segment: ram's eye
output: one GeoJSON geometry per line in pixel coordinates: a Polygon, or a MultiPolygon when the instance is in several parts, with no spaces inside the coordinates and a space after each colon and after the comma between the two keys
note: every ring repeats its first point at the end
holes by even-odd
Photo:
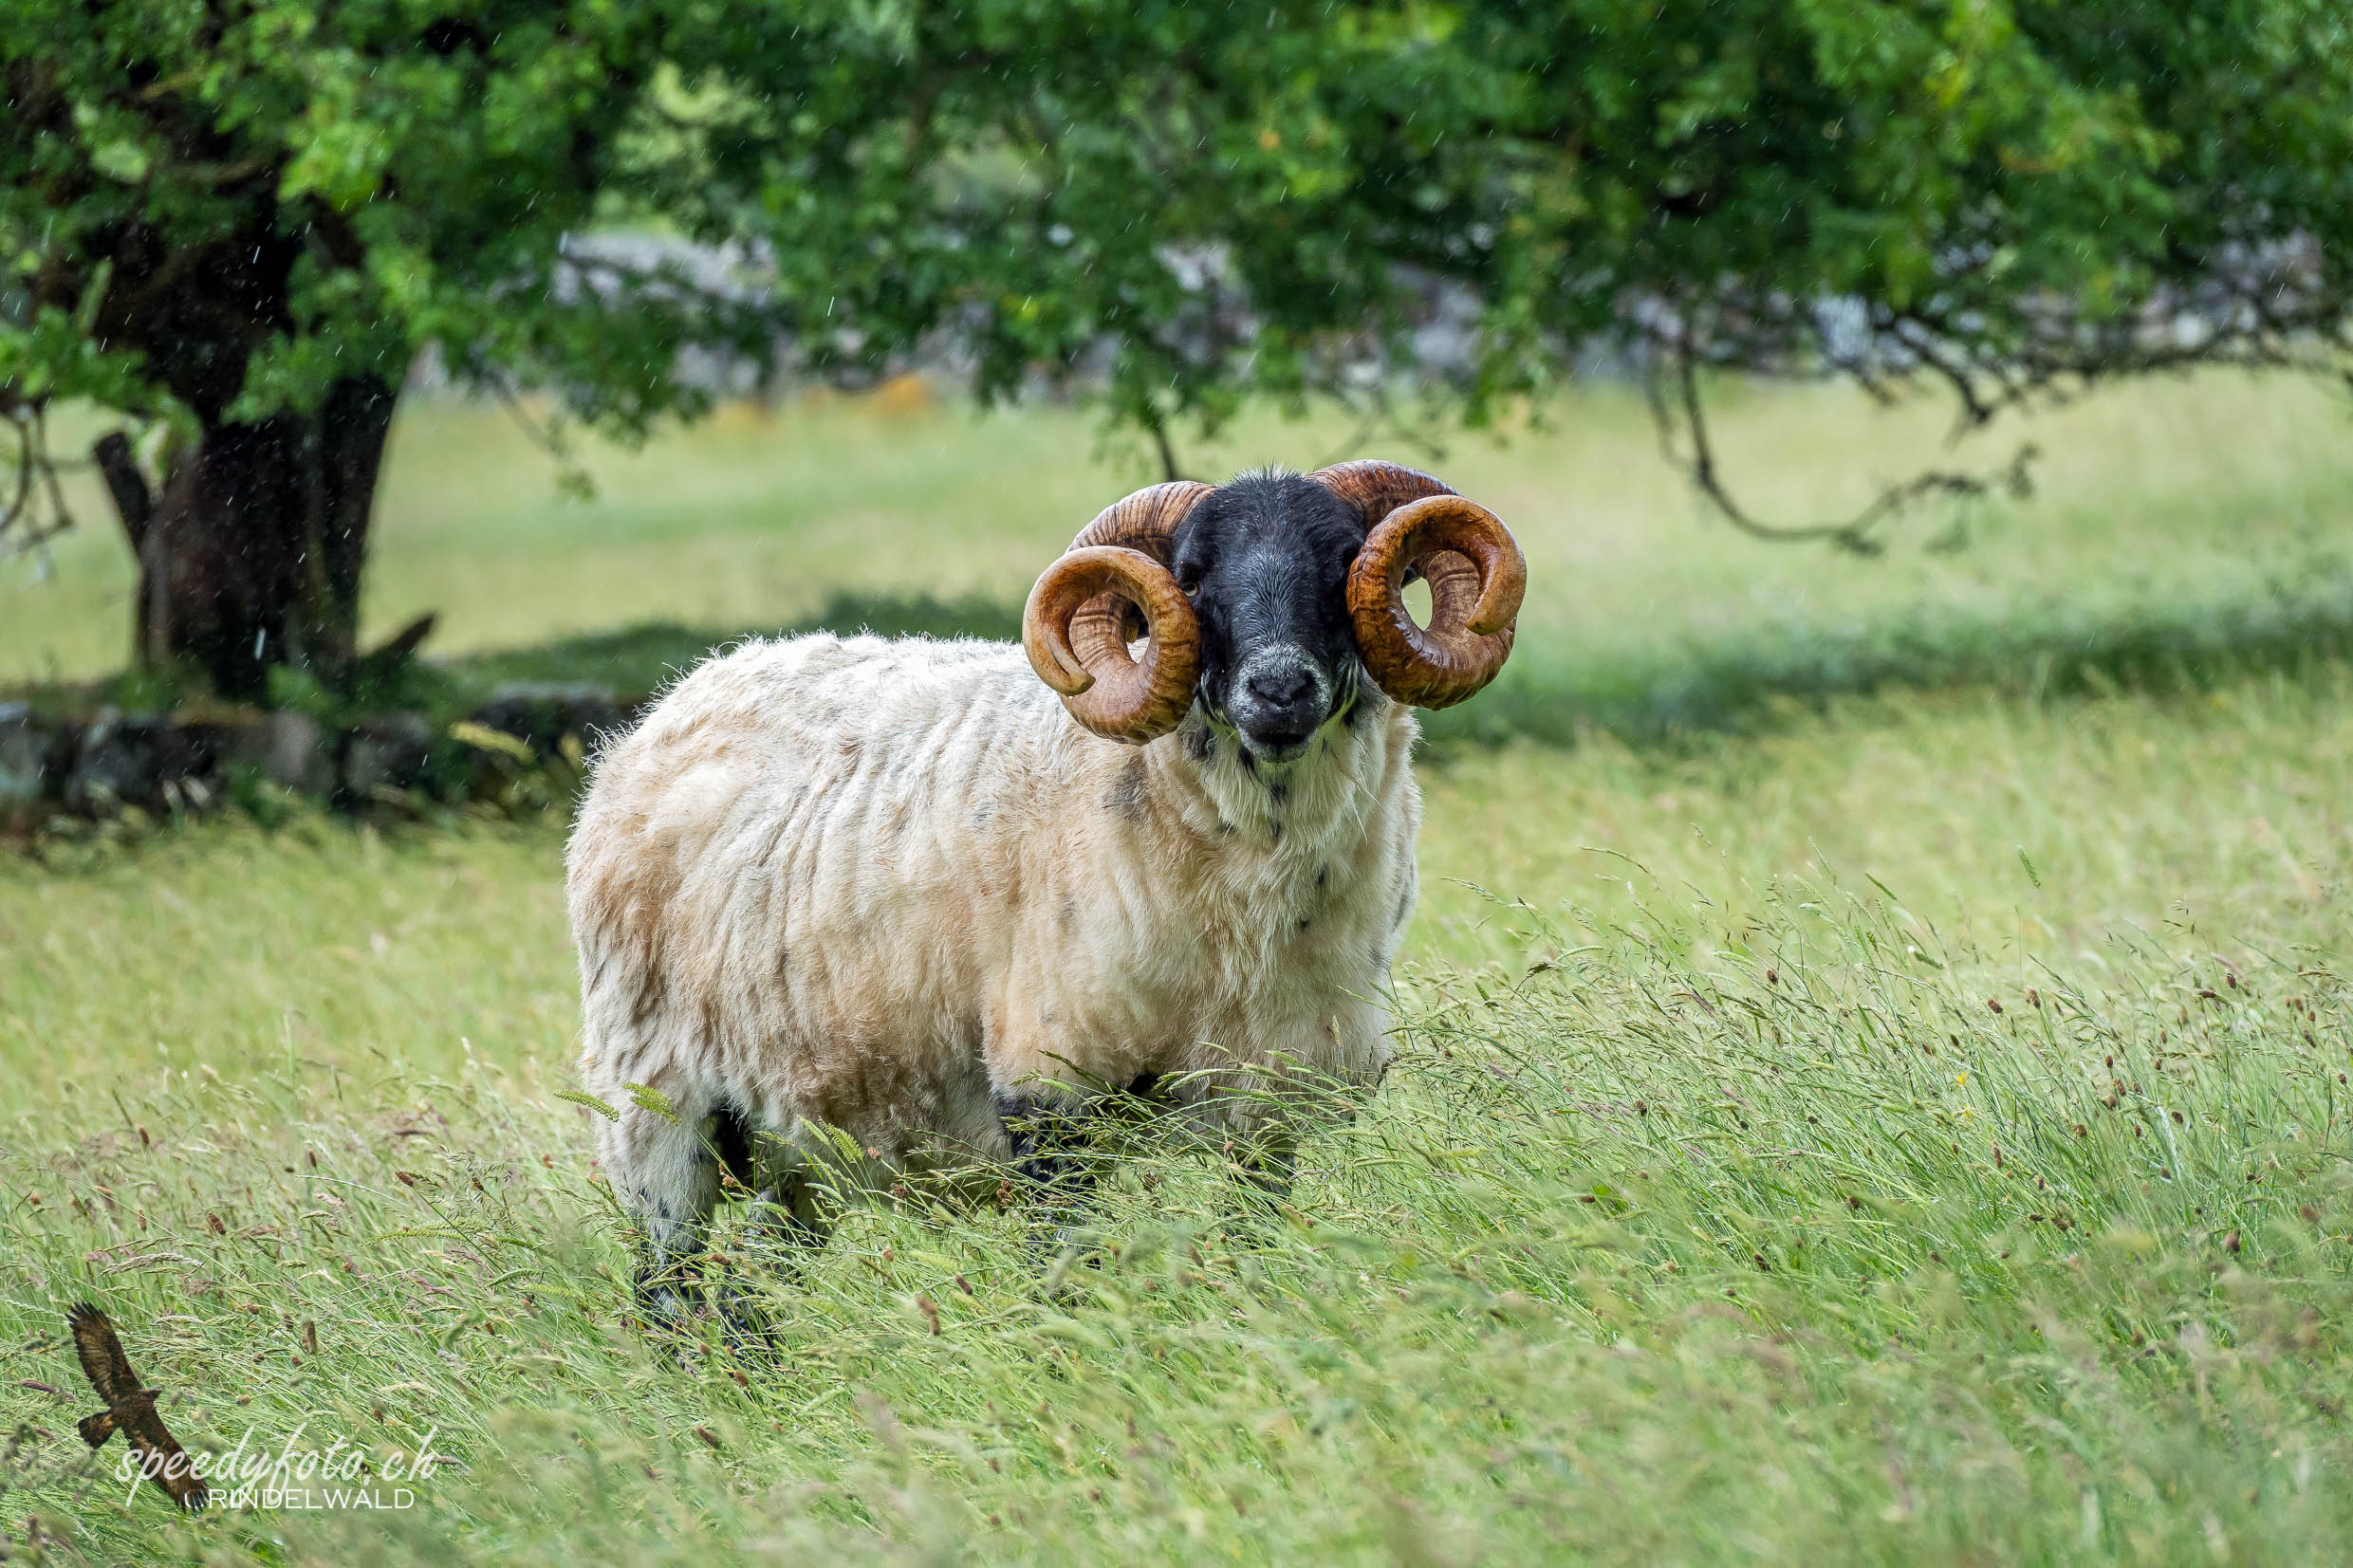
{"type": "Polygon", "coordinates": [[[1196,565],[1187,563],[1178,565],[1175,573],[1176,582],[1181,591],[1189,595],[1196,591],[1200,584],[1201,571],[1196,565]]]}

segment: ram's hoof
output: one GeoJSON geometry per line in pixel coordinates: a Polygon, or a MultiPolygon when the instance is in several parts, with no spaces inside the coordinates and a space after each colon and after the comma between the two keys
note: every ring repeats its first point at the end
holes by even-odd
{"type": "Polygon", "coordinates": [[[775,1318],[764,1301],[753,1292],[738,1286],[722,1290],[715,1307],[723,1345],[733,1356],[748,1361],[766,1361],[782,1357],[775,1318]]]}

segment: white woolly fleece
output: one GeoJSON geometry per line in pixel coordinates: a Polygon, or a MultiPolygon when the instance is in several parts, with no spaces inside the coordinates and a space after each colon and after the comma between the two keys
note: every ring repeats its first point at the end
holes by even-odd
{"type": "Polygon", "coordinates": [[[1419,795],[1409,766],[1416,720],[1366,682],[1352,713],[1327,723],[1302,758],[1273,769],[1251,762],[1195,710],[1176,733],[1136,747],[1084,731],[1009,644],[818,636],[750,643],[695,670],[599,762],[567,853],[569,909],[584,977],[585,1087],[621,1113],[599,1128],[602,1167],[665,1251],[695,1245],[718,1181],[701,1146],[705,1120],[725,1105],[811,1158],[839,1128],[871,1155],[869,1177],[1009,1157],[992,1094],[1216,1070],[1179,1092],[1197,1116],[1243,1129],[1282,1114],[1275,1097],[1232,1092],[1277,1083],[1288,1061],[1319,1077],[1369,1086],[1388,1061],[1383,1009],[1391,954],[1415,900],[1419,795]],[[635,1104],[631,1084],[666,1096],[678,1123],[635,1104]]]}

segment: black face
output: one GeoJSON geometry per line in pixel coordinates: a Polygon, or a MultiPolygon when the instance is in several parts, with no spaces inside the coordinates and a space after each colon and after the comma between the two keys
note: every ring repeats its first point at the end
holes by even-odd
{"type": "Polygon", "coordinates": [[[1357,511],[1321,486],[1298,475],[1247,474],[1219,489],[1197,504],[1177,530],[1170,566],[1196,610],[1202,635],[1202,663],[1196,698],[1214,718],[1233,728],[1254,756],[1280,762],[1301,753],[1321,725],[1354,703],[1363,674],[1344,600],[1345,576],[1366,535],[1357,511]]]}

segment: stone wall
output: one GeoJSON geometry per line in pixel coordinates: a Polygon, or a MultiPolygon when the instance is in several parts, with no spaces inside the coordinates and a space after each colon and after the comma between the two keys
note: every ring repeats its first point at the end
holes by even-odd
{"type": "Polygon", "coordinates": [[[501,686],[463,718],[443,724],[411,711],[368,714],[333,724],[292,710],[225,710],[192,716],[104,710],[82,716],[51,717],[20,703],[0,703],[0,828],[31,829],[56,818],[105,818],[134,809],[155,815],[213,809],[245,786],[269,785],[348,810],[381,804],[512,798],[519,780],[561,767],[576,775],[604,737],[627,728],[636,714],[610,691],[588,685],[516,683],[501,686]]]}

